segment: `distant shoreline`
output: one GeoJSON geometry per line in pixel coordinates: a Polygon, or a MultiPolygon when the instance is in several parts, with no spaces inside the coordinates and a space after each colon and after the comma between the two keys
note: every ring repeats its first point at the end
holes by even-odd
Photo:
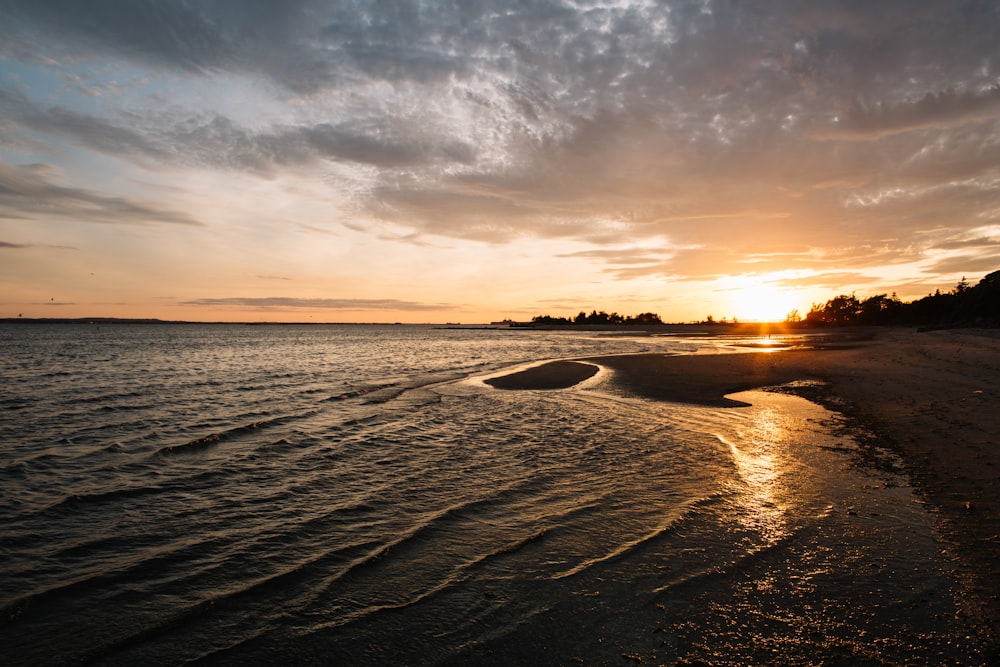
{"type": "Polygon", "coordinates": [[[702,332],[706,335],[739,332],[748,334],[761,331],[775,333],[786,331],[785,324],[775,323],[709,324],[697,323],[594,325],[587,324],[512,326],[499,324],[477,323],[462,324],[426,322],[416,323],[386,322],[320,322],[298,321],[291,322],[269,321],[216,321],[170,320],[150,318],[79,317],[75,318],[8,318],[0,318],[0,324],[73,324],[88,325],[95,324],[162,325],[222,325],[245,326],[409,326],[432,327],[440,329],[471,330],[483,329],[518,332],[531,331],[589,331],[629,333],[638,332],[684,333],[689,336],[694,332],[702,332]]]}
{"type": "Polygon", "coordinates": [[[244,326],[443,326],[432,323],[406,324],[395,322],[309,322],[305,321],[289,322],[267,321],[260,322],[250,321],[206,321],[184,320],[166,320],[154,318],[123,318],[101,317],[59,318],[22,318],[0,318],[0,324],[79,324],[83,325],[102,324],[155,325],[221,325],[244,326]]]}
{"type": "Polygon", "coordinates": [[[480,323],[463,324],[426,322],[415,323],[383,322],[233,321],[170,320],[151,318],[80,317],[69,318],[7,317],[0,319],[0,324],[78,324],[83,325],[104,324],[151,325],[221,325],[244,326],[414,326],[461,330],[492,330],[517,332],[534,331],[564,331],[636,333],[647,332],[668,334],[679,333],[686,335],[723,335],[728,334],[761,335],[828,330],[824,327],[815,329],[783,323],[693,323],[631,324],[582,324],[513,326],[500,324],[480,323]]]}

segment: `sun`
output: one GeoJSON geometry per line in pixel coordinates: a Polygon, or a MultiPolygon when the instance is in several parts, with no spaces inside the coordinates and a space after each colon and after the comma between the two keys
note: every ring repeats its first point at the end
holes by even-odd
{"type": "Polygon", "coordinates": [[[792,310],[797,309],[795,295],[789,291],[781,289],[766,281],[755,278],[741,276],[735,280],[731,292],[731,307],[734,314],[740,321],[751,322],[777,322],[784,321],[792,310]]]}

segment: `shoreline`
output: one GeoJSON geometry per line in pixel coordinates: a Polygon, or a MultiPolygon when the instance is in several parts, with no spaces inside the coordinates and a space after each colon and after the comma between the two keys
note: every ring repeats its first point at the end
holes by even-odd
{"type": "MultiPolygon", "coordinates": [[[[937,518],[943,541],[958,555],[953,572],[960,589],[955,596],[967,616],[997,651],[995,628],[1000,627],[1000,454],[994,435],[1000,431],[1000,332],[993,330],[948,330],[920,332],[910,329],[880,328],[861,331],[851,340],[810,349],[704,355],[646,354],[581,358],[579,362],[592,362],[613,370],[612,390],[656,400],[734,408],[744,404],[724,397],[729,393],[816,379],[826,384],[793,391],[843,415],[878,446],[887,448],[899,456],[913,484],[937,518]]],[[[507,388],[533,389],[571,387],[582,363],[555,362],[496,379],[507,388]]]]}

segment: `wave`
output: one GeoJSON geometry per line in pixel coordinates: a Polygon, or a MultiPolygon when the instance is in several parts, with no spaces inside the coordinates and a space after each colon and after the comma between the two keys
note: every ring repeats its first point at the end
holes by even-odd
{"type": "Polygon", "coordinates": [[[214,598],[208,598],[192,604],[185,608],[181,608],[153,625],[140,630],[134,631],[123,638],[111,641],[106,645],[93,648],[77,658],[78,663],[87,663],[109,658],[141,644],[149,642],[176,630],[193,621],[198,620],[212,612],[217,604],[214,598]]]}
{"type": "MultiPolygon", "coordinates": [[[[217,627],[227,627],[229,632],[213,632],[200,649],[193,645],[180,649],[188,653],[185,660],[200,660],[221,656],[233,649],[254,641],[268,634],[274,627],[273,611],[282,616],[307,606],[322,594],[315,589],[317,582],[313,570],[342,561],[353,553],[362,552],[360,556],[350,561],[346,568],[338,568],[331,578],[337,581],[357,563],[375,562],[387,556],[389,547],[372,541],[368,541],[344,546],[313,556],[274,573],[257,578],[229,590],[215,593],[210,597],[176,611],[155,623],[133,632],[129,636],[102,648],[98,657],[107,658],[116,653],[125,653],[140,645],[157,641],[161,637],[170,637],[171,650],[176,650],[175,638],[183,633],[186,627],[199,622],[209,613],[222,615],[212,623],[217,627]]],[[[179,578],[166,584],[171,588],[191,583],[179,578]]],[[[230,566],[220,562],[215,568],[224,571],[230,566]]],[[[199,632],[198,625],[189,630],[197,636],[199,632]]]]}
{"type": "Polygon", "coordinates": [[[790,543],[798,537],[794,532],[764,545],[738,553],[735,558],[728,561],[688,571],[663,585],[653,589],[653,593],[676,592],[692,587],[696,587],[713,581],[732,579],[735,573],[745,572],[768,557],[785,551],[790,543]]]}
{"type": "Polygon", "coordinates": [[[14,397],[6,398],[0,398],[0,409],[7,411],[20,410],[32,407],[34,407],[35,402],[25,398],[14,397]]]}
{"type": "Polygon", "coordinates": [[[199,438],[180,445],[172,445],[163,447],[155,453],[159,455],[182,454],[200,451],[216,446],[220,443],[276,424],[282,420],[260,420],[238,427],[199,438]]]}
{"type": "Polygon", "coordinates": [[[367,395],[382,390],[396,386],[396,383],[389,383],[391,384],[380,385],[353,390],[342,393],[338,395],[328,397],[326,401],[342,401],[367,395]]]}
{"type": "Polygon", "coordinates": [[[618,561],[633,555],[650,546],[661,538],[674,534],[685,524],[702,515],[702,509],[716,503],[723,498],[723,494],[717,493],[682,506],[681,513],[663,525],[659,526],[635,539],[620,544],[606,553],[586,559],[566,570],[552,575],[552,580],[559,580],[574,576],[593,567],[618,561]]]}
{"type": "MultiPolygon", "coordinates": [[[[419,548],[437,543],[427,535],[444,523],[461,516],[461,510],[486,502],[478,500],[452,506],[436,512],[419,523],[399,532],[389,541],[371,540],[336,549],[299,563],[294,567],[259,580],[231,595],[258,593],[261,587],[286,589],[288,577],[302,577],[310,582],[309,591],[304,591],[297,597],[295,606],[305,610],[312,602],[328,598],[328,593],[336,587],[345,588],[355,583],[365,587],[368,582],[380,583],[381,579],[374,575],[374,571],[388,564],[404,568],[412,567],[417,562],[401,552],[411,546],[419,548]],[[334,563],[343,563],[331,572],[317,577],[315,570],[334,563]],[[359,552],[357,556],[351,559],[349,554],[359,552]]],[[[526,537],[507,544],[484,556],[447,566],[449,572],[414,597],[408,596],[406,601],[369,604],[337,616],[338,620],[327,627],[338,627],[380,610],[397,609],[413,604],[461,580],[460,573],[489,557],[514,552],[532,542],[542,539],[547,529],[542,529],[526,537]]],[[[371,510],[371,505],[363,503],[351,508],[343,508],[335,513],[371,510]]],[[[301,534],[303,526],[296,526],[296,532],[301,534]]]]}
{"type": "Polygon", "coordinates": [[[164,487],[156,486],[136,486],[91,493],[77,493],[66,496],[48,507],[45,511],[54,511],[69,506],[78,506],[86,504],[94,504],[111,502],[155,494],[163,492],[164,487]]]}
{"type": "Polygon", "coordinates": [[[521,538],[512,541],[465,564],[466,568],[471,569],[475,567],[483,565],[492,560],[499,557],[515,554],[529,546],[542,541],[553,530],[549,527],[542,527],[533,533],[521,538]]]}
{"type": "Polygon", "coordinates": [[[193,476],[167,483],[152,485],[142,485],[91,492],[80,492],[67,495],[46,507],[35,512],[27,512],[22,516],[26,519],[33,518],[38,515],[59,512],[67,507],[78,508],[89,505],[112,503],[128,499],[173,492],[182,492],[187,491],[197,484],[202,484],[209,479],[225,476],[226,472],[222,470],[204,470],[193,476]]]}
{"type": "Polygon", "coordinates": [[[87,404],[100,403],[107,407],[112,404],[118,407],[117,403],[124,400],[137,398],[148,399],[150,396],[148,389],[143,388],[130,391],[117,391],[79,396],[74,399],[74,403],[79,404],[87,404]]]}

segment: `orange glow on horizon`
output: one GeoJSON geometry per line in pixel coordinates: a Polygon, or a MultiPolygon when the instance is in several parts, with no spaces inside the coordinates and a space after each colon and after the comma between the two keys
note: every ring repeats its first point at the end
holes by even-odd
{"type": "Polygon", "coordinates": [[[793,310],[798,310],[803,315],[795,293],[775,286],[767,281],[752,277],[741,276],[734,279],[730,298],[732,311],[740,321],[751,322],[783,322],[793,310]]]}

